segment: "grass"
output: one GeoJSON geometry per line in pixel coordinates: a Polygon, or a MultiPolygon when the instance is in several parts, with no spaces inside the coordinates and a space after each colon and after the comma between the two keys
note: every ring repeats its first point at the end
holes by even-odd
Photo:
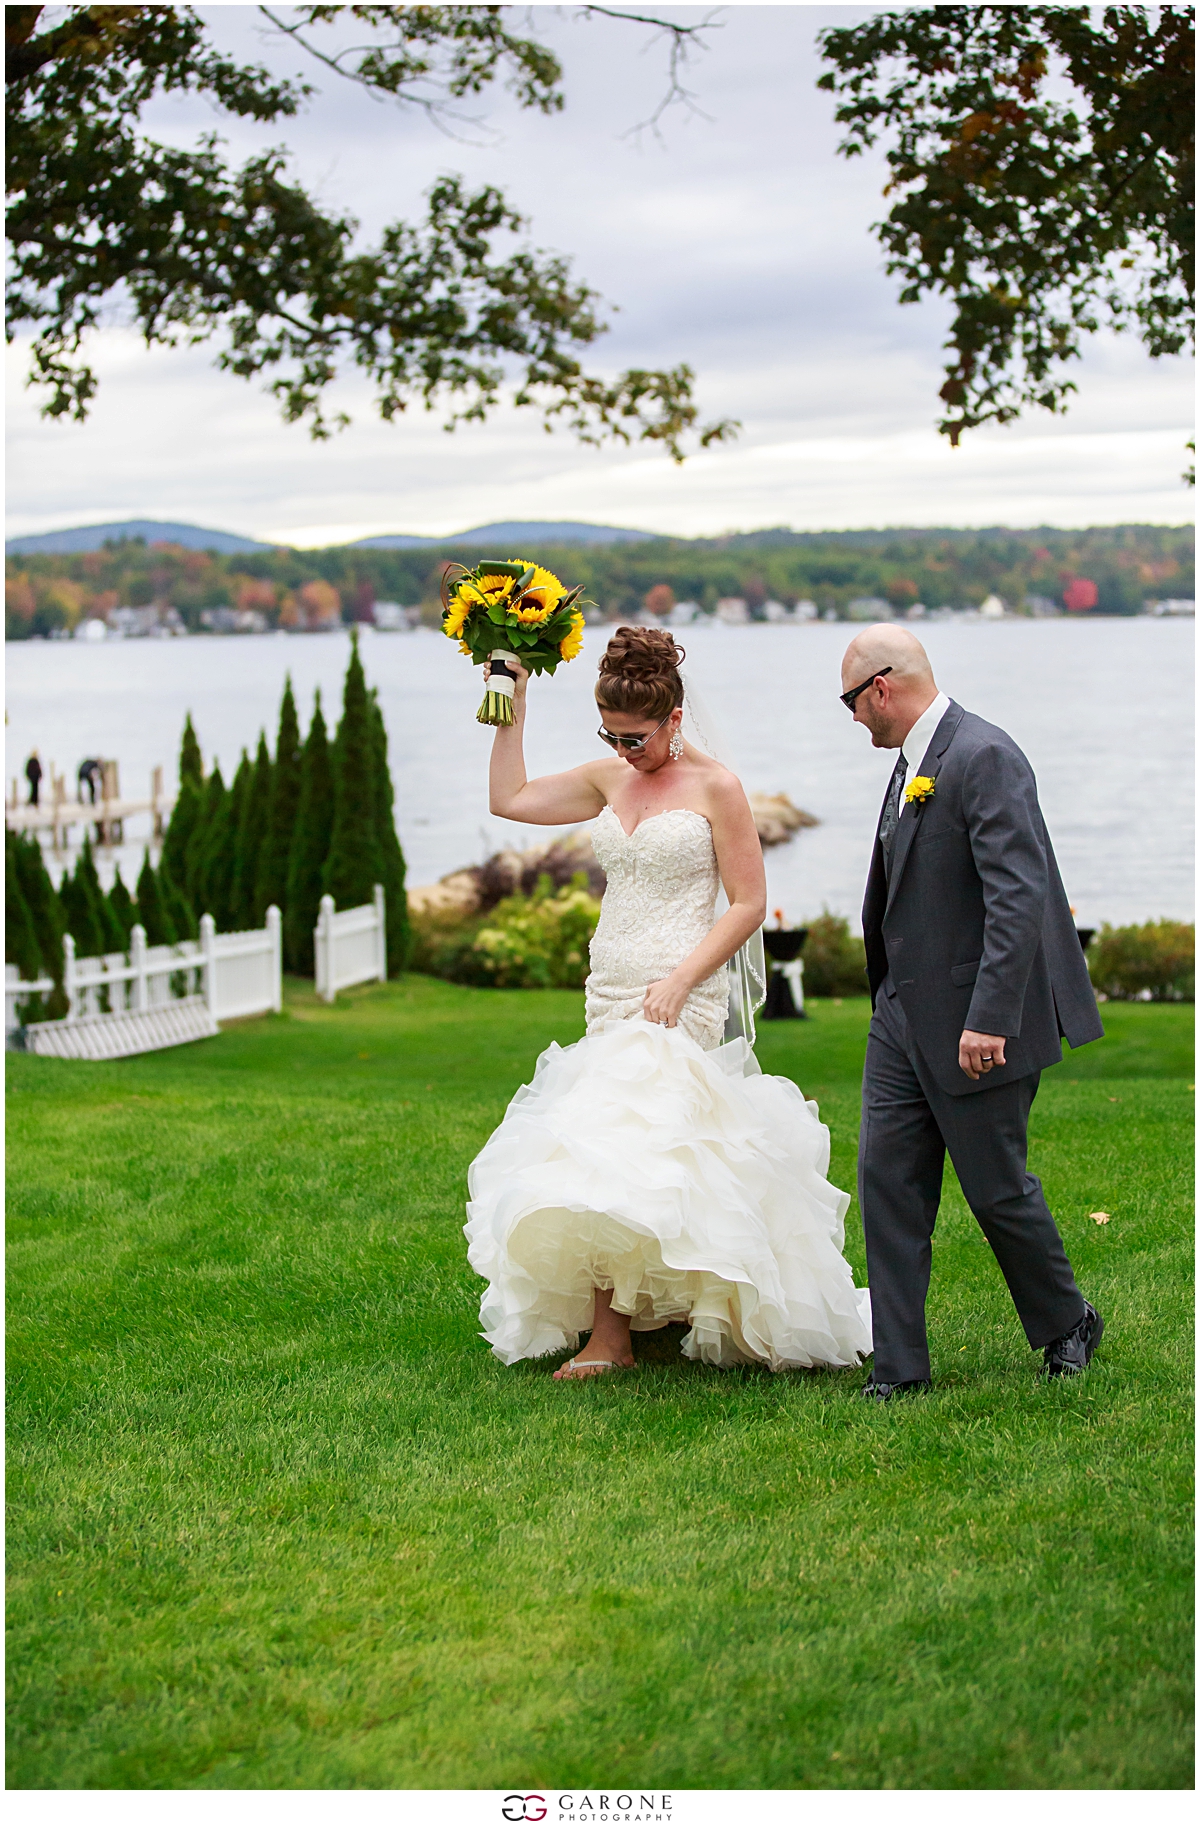
{"type": "MultiPolygon", "coordinates": [[[[1040,1382],[986,1245],[951,1184],[937,1233],[930,1313],[937,1396],[882,1410],[854,1395],[864,1374],[717,1373],[677,1359],[677,1335],[644,1337],[637,1378],[558,1387],[546,1361],[501,1368],[477,1337],[477,1296],[460,1235],[465,1169],[545,1042],[581,1033],[578,995],[483,993],[415,977],[323,1007],[293,984],[284,1015],[232,1028],[210,1043],[103,1066],[10,1058],[10,1788],[1190,1787],[1190,1007],[1107,1006],[1110,1037],[1048,1075],[1035,1107],[1032,1149],[1082,1283],[1110,1323],[1100,1355],[1081,1381],[1040,1382]]],[[[761,1033],[760,1060],[817,1096],[834,1133],[833,1179],[851,1187],[865,1004],[851,1000],[761,1033]]],[[[856,1209],[847,1245],[862,1282],[856,1209]]]]}

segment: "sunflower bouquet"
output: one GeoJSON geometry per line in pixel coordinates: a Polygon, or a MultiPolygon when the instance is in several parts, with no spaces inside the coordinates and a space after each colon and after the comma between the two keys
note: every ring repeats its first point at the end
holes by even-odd
{"type": "Polygon", "coordinates": [[[524,559],[482,562],[472,568],[449,564],[442,577],[442,628],[447,637],[459,640],[459,649],[477,665],[491,662],[490,682],[476,720],[487,726],[512,726],[515,679],[505,660],[514,656],[533,674],[553,674],[559,662],[572,660],[582,647],[584,620],[579,604],[583,587],[570,590],[551,572],[524,559]]]}

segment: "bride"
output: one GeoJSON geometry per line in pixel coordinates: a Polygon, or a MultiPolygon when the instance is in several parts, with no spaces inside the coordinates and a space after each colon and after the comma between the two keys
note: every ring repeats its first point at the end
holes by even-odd
{"type": "Polygon", "coordinates": [[[683,739],[683,652],[663,630],[623,626],[608,643],[595,692],[608,754],[558,775],[528,780],[522,753],[528,674],[515,663],[514,724],[496,729],[490,772],[491,813],[519,822],[553,825],[594,820],[593,847],[608,879],[586,984],[586,1036],[564,1050],[553,1043],[471,1167],[467,1226],[470,1264],[490,1284],[480,1305],[484,1335],[505,1364],[586,1344],[554,1378],[590,1377],[634,1366],[630,1334],[681,1321],[690,1325],[682,1353],[717,1366],[761,1362],[774,1369],[855,1365],[871,1348],[868,1293],[856,1288],[842,1251],[848,1196],[828,1183],[829,1133],[790,1079],[763,1075],[746,1041],[724,1042],[729,987],[726,964],[764,921],[766,900],[762,852],[744,790],[735,775],[683,739]],[[716,917],[717,886],[724,886],[729,908],[716,917]]]}

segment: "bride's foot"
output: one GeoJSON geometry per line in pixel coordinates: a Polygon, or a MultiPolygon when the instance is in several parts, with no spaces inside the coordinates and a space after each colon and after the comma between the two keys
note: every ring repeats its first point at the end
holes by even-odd
{"type": "Polygon", "coordinates": [[[555,1380],[577,1379],[597,1377],[607,1373],[617,1372],[634,1369],[635,1363],[631,1355],[629,1359],[619,1361],[597,1356],[589,1357],[581,1355],[565,1363],[552,1375],[555,1380]]]}
{"type": "Polygon", "coordinates": [[[592,1332],[586,1345],[576,1357],[553,1374],[555,1379],[596,1377],[608,1372],[631,1369],[635,1364],[630,1338],[630,1316],[612,1310],[612,1289],[595,1291],[592,1332]]]}

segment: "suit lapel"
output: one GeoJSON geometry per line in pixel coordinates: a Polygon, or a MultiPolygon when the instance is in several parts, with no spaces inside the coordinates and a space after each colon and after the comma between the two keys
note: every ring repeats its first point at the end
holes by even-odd
{"type": "MultiPolygon", "coordinates": [[[[922,812],[911,804],[900,818],[894,841],[891,875],[887,899],[887,909],[894,901],[922,812]]],[[[922,761],[925,768],[919,775],[936,778],[941,768],[943,758],[963,717],[964,710],[952,701],[940,721],[922,761]]]]}

